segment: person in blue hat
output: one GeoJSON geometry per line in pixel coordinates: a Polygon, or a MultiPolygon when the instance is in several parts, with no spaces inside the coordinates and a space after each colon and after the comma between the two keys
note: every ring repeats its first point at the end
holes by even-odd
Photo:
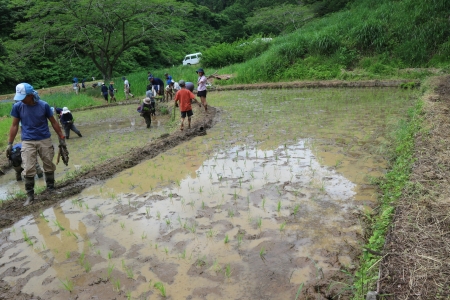
{"type": "MultiPolygon", "coordinates": [[[[157,95],[162,96],[164,96],[164,83],[160,78],[154,77],[150,76],[152,77],[149,77],[149,81],[150,81],[157,95]]],[[[164,99],[160,100],[163,101],[164,99]]]]}
{"type": "Polygon", "coordinates": [[[50,137],[51,136],[48,124],[49,120],[59,139],[59,144],[66,147],[65,137],[58,123],[54,117],[51,109],[47,102],[41,100],[38,94],[29,83],[21,83],[16,86],[16,93],[13,100],[19,101],[14,104],[11,112],[12,122],[10,129],[6,153],[7,159],[12,155],[13,145],[14,141],[19,129],[19,123],[21,123],[21,136],[22,144],[21,155],[24,180],[27,197],[24,206],[31,204],[34,200],[34,192],[37,156],[39,155],[42,161],[47,189],[53,191],[55,182],[54,173],[56,167],[53,162],[54,152],[54,147],[50,137]]]}
{"type": "Polygon", "coordinates": [[[204,70],[201,68],[200,68],[196,71],[198,75],[197,85],[198,83],[197,92],[197,96],[200,97],[201,101],[205,110],[206,113],[207,111],[207,104],[206,100],[207,90],[206,86],[207,80],[204,70]]]}

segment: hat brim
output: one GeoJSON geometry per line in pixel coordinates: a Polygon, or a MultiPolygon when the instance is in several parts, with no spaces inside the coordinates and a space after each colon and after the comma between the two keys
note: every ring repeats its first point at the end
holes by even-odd
{"type": "Polygon", "coordinates": [[[16,101],[20,101],[24,100],[27,95],[19,94],[21,93],[16,93],[14,97],[15,102],[16,101]]]}

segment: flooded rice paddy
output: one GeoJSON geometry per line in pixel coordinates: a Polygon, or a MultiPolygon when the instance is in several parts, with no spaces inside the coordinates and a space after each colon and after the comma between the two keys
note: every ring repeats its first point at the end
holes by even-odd
{"type": "MultiPolygon", "coordinates": [[[[341,270],[352,272],[357,264],[362,230],[359,218],[360,212],[375,206],[376,192],[369,177],[382,175],[387,165],[383,156],[393,127],[415,101],[412,93],[396,89],[325,89],[321,90],[250,91],[210,93],[209,104],[221,109],[217,123],[205,136],[197,137],[154,158],[124,171],[37,215],[25,218],[0,234],[0,278],[19,291],[46,299],[127,299],[159,299],[164,292],[169,299],[295,299],[297,292],[301,294],[300,298],[345,295],[345,282],[349,280],[341,270]]],[[[110,143],[112,150],[123,138],[126,144],[132,143],[130,135],[143,130],[118,130],[119,139],[110,143]]],[[[80,131],[84,121],[79,113],[80,131]]],[[[85,153],[78,160],[88,159],[85,153]]]]}

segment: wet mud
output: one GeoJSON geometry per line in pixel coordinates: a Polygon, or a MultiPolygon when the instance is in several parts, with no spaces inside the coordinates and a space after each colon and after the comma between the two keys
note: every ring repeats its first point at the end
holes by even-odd
{"type": "Polygon", "coordinates": [[[61,185],[55,200],[43,200],[31,215],[16,218],[11,212],[16,208],[21,213],[19,204],[6,203],[11,213],[0,234],[0,285],[8,289],[0,290],[0,298],[15,297],[42,299],[127,299],[160,299],[161,292],[155,285],[163,284],[168,299],[295,299],[298,292],[300,299],[348,299],[351,293],[346,287],[352,280],[345,274],[356,269],[362,231],[359,217],[362,211],[376,206],[376,191],[370,183],[370,176],[380,176],[387,166],[380,149],[386,145],[390,126],[414,102],[409,92],[395,90],[334,90],[320,91],[291,90],[287,92],[273,91],[219,92],[210,97],[210,105],[219,108],[206,115],[198,110],[192,131],[176,132],[92,169],[61,185]],[[207,134],[200,130],[200,126],[208,129],[207,134]]]}

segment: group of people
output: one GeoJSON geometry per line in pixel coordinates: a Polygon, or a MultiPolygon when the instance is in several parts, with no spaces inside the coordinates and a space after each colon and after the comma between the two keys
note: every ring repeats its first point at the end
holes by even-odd
{"type": "Polygon", "coordinates": [[[72,83],[73,89],[77,95],[78,95],[82,87],[85,91],[86,87],[85,85],[86,79],[87,78],[83,78],[81,82],[81,87],[80,85],[77,77],[75,77],[72,79],[72,83]]]}
{"type": "MultiPolygon", "coordinates": [[[[186,116],[188,119],[188,130],[191,126],[191,118],[193,114],[191,103],[197,98],[193,95],[194,88],[194,84],[190,82],[186,82],[181,79],[177,84],[167,72],[165,75],[167,85],[165,90],[165,94],[167,101],[169,94],[172,101],[172,96],[175,95],[175,105],[179,107],[181,114],[181,119],[180,130],[184,130],[184,123],[186,116]]],[[[161,79],[153,77],[149,71],[148,75],[149,75],[148,79],[150,82],[147,88],[146,97],[141,105],[138,109],[138,111],[145,120],[148,129],[151,125],[151,116],[155,114],[155,98],[164,88],[164,84],[161,79]]],[[[206,85],[207,79],[204,70],[201,68],[196,71],[198,75],[197,85],[197,96],[200,97],[201,102],[199,104],[200,108],[202,105],[207,113],[207,105],[206,100],[207,90],[206,85]]]]}
{"type": "Polygon", "coordinates": [[[106,87],[105,83],[102,82],[101,85],[101,93],[104,98],[107,103],[108,101],[108,95],[110,98],[110,102],[116,102],[115,94],[117,91],[114,87],[114,82],[112,81],[110,81],[110,83],[108,87],[106,87]]]}

